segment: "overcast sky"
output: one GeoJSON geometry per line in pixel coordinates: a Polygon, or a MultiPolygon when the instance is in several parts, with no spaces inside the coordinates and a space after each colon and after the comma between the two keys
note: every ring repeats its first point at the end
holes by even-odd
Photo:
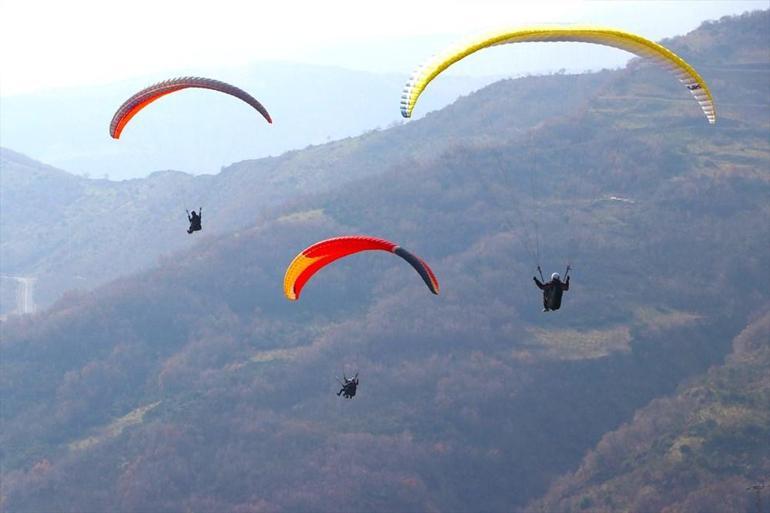
{"type": "MultiPolygon", "coordinates": [[[[655,40],[687,32],[705,20],[770,6],[770,1],[638,1],[549,2],[542,0],[528,4],[506,0],[391,0],[378,2],[367,0],[278,0],[274,1],[220,0],[135,0],[125,1],[95,0],[0,0],[0,95],[11,95],[61,87],[108,83],[139,76],[165,76],[220,67],[233,67],[266,60],[282,60],[331,65],[375,72],[406,73],[449,42],[495,27],[542,23],[599,24],[629,30],[655,40]]],[[[494,58],[452,70],[464,74],[500,74],[499,63],[494,58]]],[[[614,50],[591,57],[599,67],[621,65],[628,55],[614,50]]],[[[546,69],[565,67],[562,62],[553,61],[546,69]]]]}

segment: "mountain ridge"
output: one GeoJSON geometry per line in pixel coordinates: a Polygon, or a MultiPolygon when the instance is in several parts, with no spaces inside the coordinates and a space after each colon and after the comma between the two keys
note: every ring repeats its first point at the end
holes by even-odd
{"type": "MultiPolygon", "coordinates": [[[[702,378],[709,368],[722,365],[733,347],[759,348],[766,323],[754,324],[759,340],[738,335],[758,319],[751,306],[770,302],[764,282],[769,239],[770,147],[764,110],[725,105],[716,127],[709,127],[691,103],[658,101],[655,97],[685,93],[670,76],[634,65],[613,78],[613,88],[643,99],[619,103],[605,87],[575,114],[533,124],[534,130],[498,129],[510,114],[505,82],[468,99],[472,103],[489,94],[489,110],[474,109],[473,127],[500,119],[476,138],[437,145],[433,139],[414,136],[413,145],[432,145],[429,157],[408,159],[274,206],[245,228],[210,235],[190,250],[163,258],[156,267],[101,285],[95,291],[69,294],[44,312],[3,322],[0,392],[2,396],[3,511],[67,510],[343,511],[519,511],[550,498],[591,453],[602,453],[608,439],[619,439],[637,411],[702,378]],[[300,248],[325,237],[353,232],[384,236],[404,245],[431,264],[442,286],[440,297],[431,296],[410,269],[385,254],[358,255],[319,272],[295,304],[281,297],[281,276],[300,248]],[[530,274],[536,260],[528,247],[536,230],[542,235],[541,260],[546,270],[559,269],[573,252],[575,275],[561,312],[543,315],[530,274]],[[361,370],[362,385],[354,401],[338,401],[334,376],[361,370]]],[[[756,85],[722,75],[733,96],[754,101],[763,93],[756,85]]],[[[743,42],[766,41],[764,31],[743,42]]],[[[716,477],[731,479],[729,467],[716,477]]],[[[755,16],[767,26],[767,12],[755,16]]],[[[758,359],[759,376],[768,366],[758,359]]]]}
{"type": "MultiPolygon", "coordinates": [[[[0,160],[4,213],[0,223],[0,270],[38,276],[39,303],[47,306],[68,289],[93,287],[112,278],[154,265],[161,255],[192,247],[191,238],[184,233],[184,209],[202,206],[206,209],[205,233],[221,233],[247,226],[284,202],[325,191],[357,178],[384,172],[391,167],[415,160],[427,160],[464,135],[447,122],[452,114],[463,116],[489,103],[491,95],[462,97],[448,112],[436,113],[398,127],[310,147],[302,151],[290,151],[280,156],[232,164],[217,175],[154,174],[147,178],[116,182],[101,180],[67,179],[58,172],[49,208],[44,211],[35,211],[40,202],[31,200],[46,183],[36,184],[29,179],[29,170],[12,159],[0,160]],[[44,251],[29,246],[29,237],[40,241],[44,251]],[[415,137],[433,142],[426,145],[414,145],[415,137]],[[70,196],[54,197],[59,190],[70,191],[70,196]],[[154,226],[151,238],[146,236],[145,226],[154,226]],[[143,247],[142,253],[130,253],[135,247],[143,247]],[[85,255],[82,248],[94,248],[85,255]]],[[[581,77],[537,77],[513,80],[490,86],[492,92],[504,87],[515,93],[520,90],[541,91],[536,100],[521,106],[510,105],[521,124],[510,133],[512,137],[520,136],[520,130],[568,107],[576,108],[590,93],[593,84],[606,79],[606,73],[581,77]],[[567,80],[575,94],[558,102],[544,101],[567,80]]],[[[483,141],[486,136],[512,130],[503,117],[476,116],[477,123],[469,140],[483,141]]],[[[24,160],[28,166],[44,170],[50,167],[24,160]]]]}

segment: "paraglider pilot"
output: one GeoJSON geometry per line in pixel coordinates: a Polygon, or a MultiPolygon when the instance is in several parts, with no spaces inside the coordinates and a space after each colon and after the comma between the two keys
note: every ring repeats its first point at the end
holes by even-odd
{"type": "Polygon", "coordinates": [[[193,232],[202,230],[201,222],[202,216],[202,207],[200,206],[198,214],[194,209],[191,214],[190,212],[186,210],[189,223],[190,221],[190,226],[187,231],[188,234],[192,234],[193,232]]]}
{"type": "Polygon", "coordinates": [[[552,310],[556,310],[560,309],[563,292],[569,290],[570,279],[568,274],[570,269],[568,265],[566,274],[566,281],[562,282],[558,273],[553,273],[550,281],[543,283],[535,277],[532,277],[537,287],[543,291],[543,303],[544,307],[543,311],[547,312],[552,310]]]}
{"type": "Polygon", "coordinates": [[[343,375],[345,381],[339,383],[343,386],[337,394],[337,396],[343,395],[345,398],[350,399],[356,395],[357,387],[359,383],[358,376],[357,372],[353,378],[348,378],[343,375]]]}

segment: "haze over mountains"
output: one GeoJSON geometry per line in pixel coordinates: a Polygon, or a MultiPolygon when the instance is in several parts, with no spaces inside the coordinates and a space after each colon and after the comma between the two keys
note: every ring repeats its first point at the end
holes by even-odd
{"type": "MultiPolygon", "coordinates": [[[[205,207],[205,234],[215,234],[254,224],[258,218],[286,201],[296,202],[304,195],[322,193],[366,176],[379,174],[408,159],[425,162],[459,140],[468,143],[503,134],[514,138],[546,116],[576,111],[610,74],[602,73],[571,78],[562,76],[536,77],[508,82],[509,86],[494,85],[420,121],[350,139],[345,139],[267,159],[232,164],[215,176],[192,176],[178,172],[158,172],[145,179],[116,182],[74,176],[34,161],[13,151],[0,149],[0,164],[2,215],[0,219],[0,272],[37,278],[36,299],[41,305],[48,305],[67,290],[90,288],[107,280],[155,264],[158,256],[191,246],[197,239],[186,234],[184,208],[205,207]],[[508,101],[508,115],[496,114],[495,90],[503,87],[512,95],[527,95],[527,102],[508,101]],[[567,86],[573,91],[568,97],[557,94],[567,86]],[[512,126],[506,115],[514,116],[519,121],[512,126]],[[453,119],[468,118],[459,126],[453,119]]],[[[0,283],[9,295],[14,283],[0,283]]]]}
{"type": "Polygon", "coordinates": [[[766,284],[770,234],[770,12],[764,11],[709,24],[665,43],[699,69],[715,93],[718,125],[709,126],[688,94],[666,73],[636,60],[625,70],[577,76],[537,77],[499,82],[413,123],[266,159],[236,163],[218,175],[193,177],[171,172],[119,184],[72,177],[10,151],[2,152],[2,265],[17,273],[35,273],[50,302],[86,273],[93,285],[146,265],[176,249],[151,269],[109,282],[90,292],[70,293],[48,310],[2,323],[2,479],[0,507],[3,511],[619,511],[746,511],[750,498],[744,488],[770,473],[768,364],[770,296],[766,284]],[[399,242],[431,263],[443,288],[433,297],[403,263],[384,255],[359,255],[323,271],[307,286],[299,303],[288,303],[281,294],[282,271],[299,249],[319,239],[345,233],[367,233],[399,242]],[[546,271],[574,261],[573,286],[558,314],[542,315],[531,279],[533,233],[540,233],[546,271]],[[206,236],[190,239],[175,213],[189,203],[204,205],[206,236]],[[361,370],[362,388],[353,401],[337,400],[334,375],[361,370]]]}
{"type": "MultiPolygon", "coordinates": [[[[369,73],[338,68],[294,63],[268,62],[244,68],[214,71],[215,77],[232,83],[248,91],[266,106],[275,121],[270,127],[252,111],[233,98],[204,91],[187,91],[158,103],[134,119],[119,141],[109,138],[108,127],[115,110],[134,92],[171,76],[155,76],[102,86],[68,89],[4,97],[0,129],[3,133],[2,145],[80,175],[117,180],[147,176],[150,172],[171,169],[197,174],[219,172],[222,166],[245,159],[278,155],[286,151],[347,137],[401,122],[397,100],[407,76],[369,73]]],[[[493,80],[491,78],[453,77],[437,85],[423,112],[437,109],[493,80]]],[[[201,75],[201,70],[192,70],[185,73],[201,75]]]]}

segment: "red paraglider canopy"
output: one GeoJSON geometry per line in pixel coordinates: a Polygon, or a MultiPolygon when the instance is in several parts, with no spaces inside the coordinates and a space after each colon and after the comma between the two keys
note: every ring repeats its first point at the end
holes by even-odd
{"type": "Polygon", "coordinates": [[[411,264],[413,268],[417,271],[433,294],[439,294],[439,284],[434,274],[428,265],[423,260],[392,242],[382,239],[361,235],[338,237],[318,242],[307,248],[297,255],[286,270],[284,282],[284,291],[287,298],[291,300],[297,300],[304,286],[317,271],[337,260],[358,252],[377,250],[390,252],[399,256],[411,264]]]}
{"type": "Polygon", "coordinates": [[[168,94],[187,88],[198,88],[214,90],[231,95],[242,100],[258,111],[268,122],[273,123],[270,115],[260,102],[243,90],[229,84],[213,79],[198,77],[182,77],[168,80],[155,84],[136,93],[123,103],[114,115],[110,125],[110,136],[118,140],[127,123],[140,111],[151,103],[168,94]]]}

